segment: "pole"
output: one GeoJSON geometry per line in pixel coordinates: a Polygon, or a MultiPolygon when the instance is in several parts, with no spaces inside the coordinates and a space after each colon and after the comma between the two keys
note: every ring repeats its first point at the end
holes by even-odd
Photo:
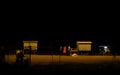
{"type": "Polygon", "coordinates": [[[60,63],[60,59],[62,48],[62,46],[60,46],[59,55],[59,65],[60,63]]]}
{"type": "Polygon", "coordinates": [[[53,50],[52,52],[52,65],[53,63],[53,50]]]}
{"type": "Polygon", "coordinates": [[[31,66],[31,46],[29,46],[30,53],[29,57],[30,55],[29,61],[31,66]]]}
{"type": "Polygon", "coordinates": [[[60,50],[59,52],[59,65],[60,63],[60,50]]]}

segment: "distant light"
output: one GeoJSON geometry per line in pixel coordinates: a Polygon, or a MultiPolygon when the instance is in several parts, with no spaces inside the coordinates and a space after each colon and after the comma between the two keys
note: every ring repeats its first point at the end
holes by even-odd
{"type": "Polygon", "coordinates": [[[107,46],[104,46],[104,48],[107,48],[107,46]]]}

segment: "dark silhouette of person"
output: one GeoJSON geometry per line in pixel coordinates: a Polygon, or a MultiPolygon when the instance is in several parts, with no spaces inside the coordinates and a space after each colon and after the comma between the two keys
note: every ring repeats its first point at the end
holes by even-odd
{"type": "Polygon", "coordinates": [[[21,50],[18,54],[17,52],[16,59],[16,63],[18,64],[22,64],[23,63],[23,59],[24,55],[22,51],[21,50]]]}
{"type": "Polygon", "coordinates": [[[4,62],[5,60],[5,50],[4,46],[1,46],[0,49],[0,62],[4,62]]]}

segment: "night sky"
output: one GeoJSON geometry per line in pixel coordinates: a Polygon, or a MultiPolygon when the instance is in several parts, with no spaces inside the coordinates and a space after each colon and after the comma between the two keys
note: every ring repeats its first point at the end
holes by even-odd
{"type": "MultiPolygon", "coordinates": [[[[116,17],[117,15],[113,13],[117,12],[114,8],[109,7],[91,6],[92,7],[85,6],[74,8],[76,7],[67,7],[69,6],[63,7],[57,7],[53,6],[51,7],[47,6],[37,7],[20,7],[11,6],[13,7],[5,7],[4,11],[2,11],[2,19],[0,34],[1,34],[0,39],[2,43],[8,43],[10,44],[16,42],[18,43],[24,40],[40,40],[38,41],[44,44],[49,45],[49,43],[60,44],[62,43],[67,44],[75,44],[76,41],[91,41],[96,44],[104,44],[113,45],[113,40],[116,41],[118,40],[118,37],[116,38],[118,31],[114,28],[118,28],[114,26],[117,25],[118,25],[118,21],[116,17]]],[[[116,43],[115,41],[114,44],[116,43]]]]}

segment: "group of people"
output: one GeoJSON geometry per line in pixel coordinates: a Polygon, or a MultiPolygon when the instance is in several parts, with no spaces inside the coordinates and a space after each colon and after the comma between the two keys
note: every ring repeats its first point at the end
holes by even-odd
{"type": "Polygon", "coordinates": [[[64,47],[60,46],[60,51],[61,51],[63,55],[70,55],[70,53],[71,47],[69,46],[62,46],[64,47]]]}

